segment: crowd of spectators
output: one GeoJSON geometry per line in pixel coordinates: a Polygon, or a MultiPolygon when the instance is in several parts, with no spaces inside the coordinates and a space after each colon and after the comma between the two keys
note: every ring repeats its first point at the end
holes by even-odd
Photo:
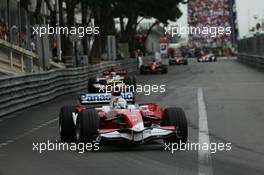
{"type": "MultiPolygon", "coordinates": [[[[202,28],[205,27],[230,27],[230,15],[229,0],[193,0],[188,2],[188,22],[190,26],[202,28]]],[[[190,35],[189,38],[190,43],[192,47],[198,48],[205,47],[223,47],[231,44],[231,35],[217,35],[216,37],[212,37],[209,35],[196,34],[194,35],[190,35]]]]}
{"type": "Polygon", "coordinates": [[[0,19],[0,39],[4,40],[18,46],[28,50],[30,50],[34,52],[36,51],[36,41],[35,36],[31,35],[32,36],[28,36],[26,32],[20,31],[18,27],[16,25],[12,25],[9,30],[7,23],[5,23],[3,19],[0,19]]]}
{"type": "Polygon", "coordinates": [[[8,31],[8,27],[7,26],[1,18],[0,23],[0,39],[6,40],[7,42],[8,38],[8,34],[9,36],[8,31]]]}

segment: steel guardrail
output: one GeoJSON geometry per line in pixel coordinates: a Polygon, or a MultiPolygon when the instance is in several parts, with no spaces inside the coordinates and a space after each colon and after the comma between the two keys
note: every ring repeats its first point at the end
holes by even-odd
{"type": "Polygon", "coordinates": [[[238,45],[238,61],[239,61],[244,64],[249,65],[253,67],[263,69],[264,67],[264,34],[263,34],[259,36],[256,36],[239,40],[238,45]]]}
{"type": "Polygon", "coordinates": [[[129,72],[135,71],[137,66],[135,59],[126,59],[125,61],[105,62],[95,65],[91,65],[83,67],[73,68],[69,68],[46,71],[47,72],[32,73],[25,75],[6,77],[0,78],[0,118],[6,115],[16,111],[21,110],[40,103],[48,101],[62,95],[87,89],[88,83],[89,78],[97,75],[101,75],[103,70],[108,68],[112,66],[112,64],[116,64],[125,69],[129,72]]]}

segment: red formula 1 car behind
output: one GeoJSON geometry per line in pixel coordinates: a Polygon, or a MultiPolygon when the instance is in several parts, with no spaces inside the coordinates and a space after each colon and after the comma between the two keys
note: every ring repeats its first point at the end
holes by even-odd
{"type": "Polygon", "coordinates": [[[125,93],[120,96],[114,96],[110,94],[86,94],[81,96],[81,105],[75,107],[67,106],[62,107],[60,111],[59,124],[60,122],[60,132],[61,140],[72,142],[74,141],[87,143],[88,142],[97,142],[99,143],[104,140],[113,141],[126,141],[135,144],[142,144],[148,141],[156,139],[163,139],[165,143],[172,143],[186,142],[188,133],[187,122],[184,111],[180,108],[172,108],[158,109],[157,104],[127,104],[133,98],[131,93],[125,93]],[[85,106],[85,104],[98,103],[101,102],[108,102],[110,104],[96,108],[89,108],[85,106]]]}
{"type": "Polygon", "coordinates": [[[188,60],[186,58],[180,57],[175,57],[173,58],[169,58],[169,65],[188,65],[188,60]]]}
{"type": "Polygon", "coordinates": [[[169,65],[188,65],[188,61],[187,58],[186,58],[182,56],[182,52],[179,50],[177,50],[175,56],[173,53],[169,58],[169,65]]]}
{"type": "Polygon", "coordinates": [[[144,64],[140,66],[140,74],[154,73],[158,73],[167,74],[168,72],[168,66],[164,64],[157,62],[153,62],[149,64],[144,64]]]}

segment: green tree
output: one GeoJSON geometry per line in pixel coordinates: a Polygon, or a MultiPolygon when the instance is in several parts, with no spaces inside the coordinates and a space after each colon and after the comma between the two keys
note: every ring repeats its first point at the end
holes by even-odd
{"type": "MultiPolygon", "coordinates": [[[[105,52],[107,35],[115,33],[115,29],[114,18],[120,18],[120,26],[121,30],[120,35],[120,42],[124,42],[129,44],[130,51],[135,48],[134,44],[136,32],[137,27],[140,22],[139,17],[143,19],[152,17],[156,19],[158,23],[162,23],[166,24],[169,20],[176,21],[182,14],[178,7],[178,3],[184,3],[184,0],[167,0],[162,2],[150,0],[84,0],[59,0],[65,2],[66,6],[67,20],[66,25],[70,26],[74,25],[74,12],[75,6],[80,2],[82,6],[82,25],[86,26],[89,24],[91,17],[94,21],[94,25],[100,27],[100,34],[93,37],[93,43],[91,51],[89,54],[89,59],[91,63],[96,63],[100,62],[102,52],[105,52]],[[87,8],[91,12],[88,20],[87,18],[87,8]]],[[[72,55],[70,52],[73,50],[71,49],[72,45],[68,38],[65,39],[67,40],[63,42],[63,47],[64,55],[72,55]]],[[[87,38],[83,38],[83,45],[85,54],[88,54],[87,43],[87,38]]],[[[150,32],[155,24],[149,29],[149,33],[150,32]]]]}
{"type": "MultiPolygon", "coordinates": [[[[187,3],[183,0],[168,0],[164,1],[142,0],[116,0],[116,2],[114,10],[115,17],[118,17],[120,20],[121,38],[121,42],[128,42],[130,50],[134,49],[134,38],[136,33],[136,29],[141,20],[139,22],[138,19],[140,17],[145,18],[147,19],[152,17],[156,19],[158,23],[161,22],[162,23],[166,25],[168,21],[168,20],[175,21],[179,18],[182,14],[178,7],[179,3],[187,3]],[[124,24],[124,18],[127,18],[127,22],[126,27],[124,24]]],[[[151,29],[157,24],[156,21],[150,28],[149,32],[147,33],[150,33],[151,29]]]]}

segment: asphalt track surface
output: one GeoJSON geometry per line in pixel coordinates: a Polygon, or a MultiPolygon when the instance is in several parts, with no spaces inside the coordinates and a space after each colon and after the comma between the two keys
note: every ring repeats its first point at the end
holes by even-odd
{"type": "Polygon", "coordinates": [[[219,151],[214,154],[204,151],[177,151],[173,154],[165,150],[161,140],[144,145],[132,147],[109,145],[102,146],[99,151],[80,154],[73,151],[47,151],[41,154],[33,149],[32,143],[59,140],[58,123],[58,116],[59,108],[64,105],[76,104],[76,94],[70,94],[10,115],[0,119],[0,175],[6,175],[25,174],[29,175],[44,174],[69,175],[76,174],[97,175],[101,174],[128,175],[132,174],[179,175],[189,174],[250,175],[264,175],[264,169],[264,96],[264,73],[241,64],[234,60],[220,60],[215,63],[196,63],[193,59],[188,66],[175,66],[169,67],[169,75],[149,75],[137,76],[138,83],[145,84],[166,84],[167,93],[153,93],[149,96],[138,95],[137,99],[139,103],[155,102],[163,106],[178,106],[183,108],[188,118],[189,141],[198,143],[202,141],[219,142],[231,142],[232,149],[228,151],[219,151]]]}

